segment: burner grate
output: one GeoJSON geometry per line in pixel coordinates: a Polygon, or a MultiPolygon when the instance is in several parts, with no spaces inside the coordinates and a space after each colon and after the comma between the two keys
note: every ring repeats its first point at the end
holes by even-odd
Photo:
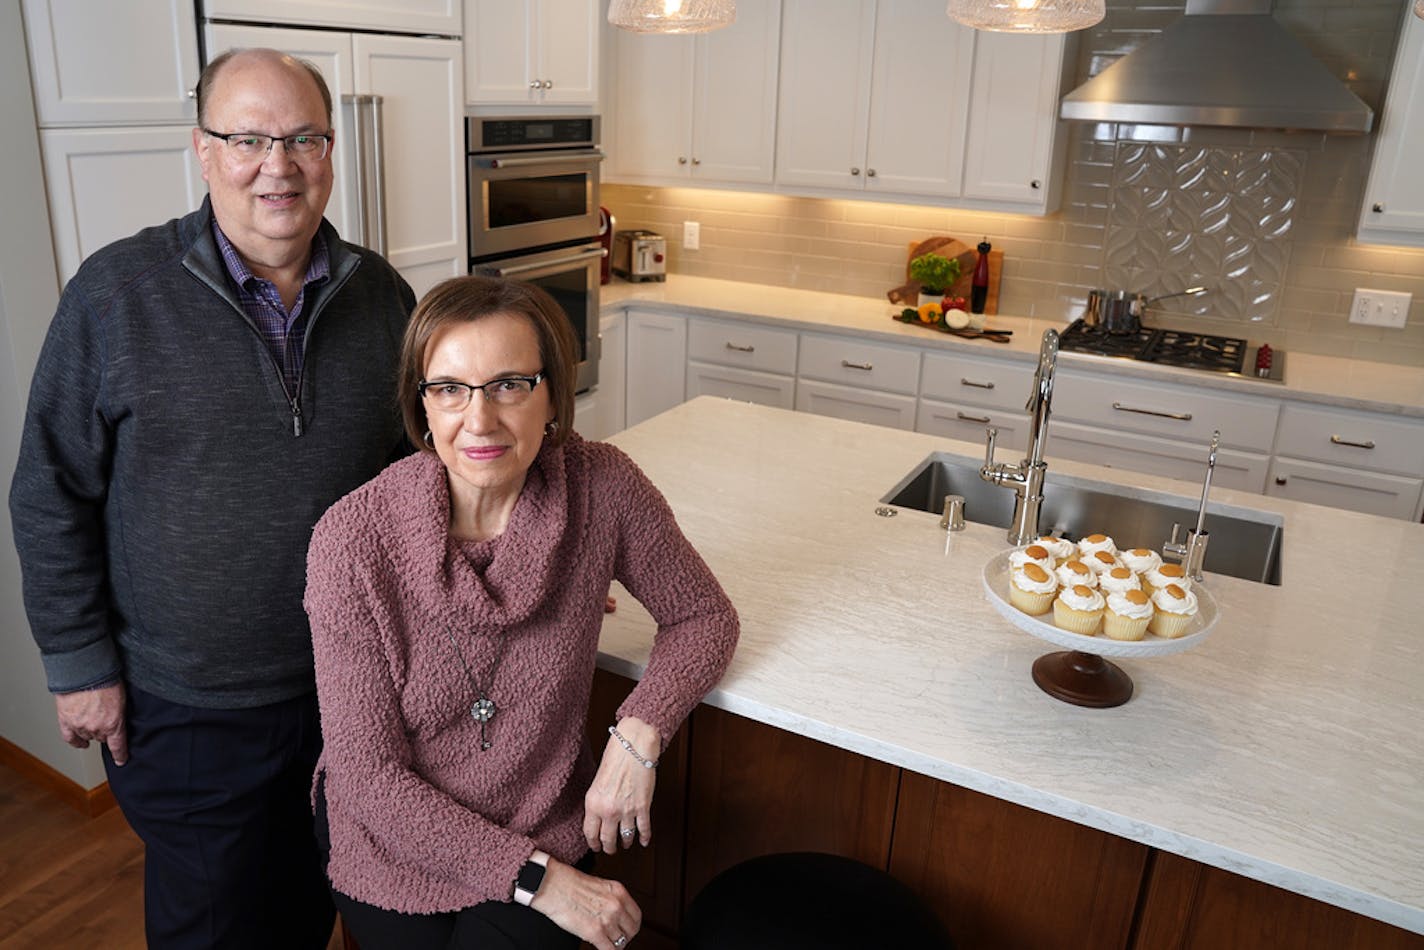
{"type": "Polygon", "coordinates": [[[1222,373],[1242,374],[1249,345],[1244,339],[1163,329],[1140,328],[1135,334],[1114,335],[1098,328],[1088,327],[1080,318],[1060,334],[1060,349],[1222,373]]]}

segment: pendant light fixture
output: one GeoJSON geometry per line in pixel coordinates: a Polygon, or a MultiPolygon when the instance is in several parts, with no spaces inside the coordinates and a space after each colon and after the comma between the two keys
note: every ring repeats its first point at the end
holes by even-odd
{"type": "Polygon", "coordinates": [[[616,27],[636,33],[697,33],[709,31],[730,25],[735,21],[735,0],[611,0],[607,17],[609,23],[616,27]]]}
{"type": "Polygon", "coordinates": [[[1424,19],[1424,0],[1415,0],[1413,8],[1414,15],[1424,19]]]}
{"type": "Polygon", "coordinates": [[[1090,27],[1101,21],[1105,14],[1104,0],[948,0],[947,16],[962,24],[980,30],[1019,33],[1065,33],[1090,27]]]}

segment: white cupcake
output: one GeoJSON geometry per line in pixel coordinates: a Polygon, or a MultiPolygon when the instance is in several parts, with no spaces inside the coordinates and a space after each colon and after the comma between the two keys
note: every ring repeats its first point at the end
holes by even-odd
{"type": "Polygon", "coordinates": [[[1060,585],[1065,588],[1070,588],[1076,585],[1082,585],[1095,590],[1099,585],[1099,579],[1097,574],[1093,573],[1089,567],[1078,560],[1072,559],[1059,566],[1055,572],[1057,578],[1060,585]]]}
{"type": "Polygon", "coordinates": [[[1082,561],[1092,572],[1100,577],[1115,568],[1121,566],[1114,554],[1106,550],[1099,550],[1083,556],[1082,561]]]}
{"type": "Polygon", "coordinates": [[[1094,533],[1082,538],[1078,543],[1078,549],[1082,558],[1086,560],[1097,552],[1104,551],[1115,556],[1117,552],[1113,539],[1103,534],[1094,533]]]}
{"type": "Polygon", "coordinates": [[[1111,639],[1127,641],[1138,641],[1142,640],[1155,613],[1153,605],[1144,592],[1135,589],[1122,592],[1108,594],[1104,616],[1104,633],[1111,639]]]}
{"type": "Polygon", "coordinates": [[[1185,591],[1190,591],[1191,581],[1180,564],[1168,563],[1148,571],[1141,575],[1144,587],[1150,594],[1173,583],[1185,591]]]}
{"type": "Polygon", "coordinates": [[[1051,608],[1058,586],[1055,576],[1036,562],[1028,561],[1021,570],[1012,571],[1009,591],[1011,604],[1026,613],[1036,615],[1045,613],[1051,608]]]}
{"type": "Polygon", "coordinates": [[[1130,590],[1141,590],[1141,582],[1138,576],[1127,567],[1120,565],[1098,575],[1099,585],[1105,596],[1115,593],[1125,593],[1130,590]]]}
{"type": "Polygon", "coordinates": [[[1039,565],[1043,570],[1051,574],[1054,569],[1055,564],[1053,556],[1043,547],[1037,544],[1030,545],[1010,552],[1010,561],[1011,569],[1015,571],[1022,569],[1025,564],[1032,563],[1039,565]]]}
{"type": "Polygon", "coordinates": [[[1094,636],[1100,623],[1105,607],[1105,601],[1102,594],[1081,584],[1070,588],[1065,588],[1053,602],[1054,622],[1059,628],[1088,636],[1094,636]]]}
{"type": "Polygon", "coordinates": [[[1048,551],[1055,560],[1055,564],[1060,564],[1075,557],[1077,553],[1077,546],[1072,542],[1062,538],[1057,538],[1050,536],[1041,536],[1033,543],[1048,551]]]}
{"type": "Polygon", "coordinates": [[[1155,551],[1150,549],[1136,548],[1118,552],[1118,557],[1121,563],[1137,574],[1143,574],[1162,565],[1162,557],[1155,551]]]}
{"type": "Polygon", "coordinates": [[[1188,627],[1198,611],[1198,602],[1195,594],[1173,583],[1156,590],[1151,599],[1155,611],[1149,625],[1151,632],[1165,638],[1179,638],[1186,634],[1188,627]]]}

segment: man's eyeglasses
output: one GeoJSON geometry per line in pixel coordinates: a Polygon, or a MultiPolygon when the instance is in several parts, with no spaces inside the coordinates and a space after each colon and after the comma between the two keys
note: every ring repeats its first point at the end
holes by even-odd
{"type": "Polygon", "coordinates": [[[325,158],[328,153],[332,136],[328,134],[304,133],[281,137],[247,132],[221,133],[203,127],[204,134],[224,141],[231,155],[245,162],[264,161],[276,142],[282,142],[288,156],[299,162],[318,162],[325,158]]]}
{"type": "Polygon", "coordinates": [[[469,406],[476,391],[480,391],[486,401],[502,407],[518,406],[527,400],[535,388],[545,377],[542,371],[533,376],[509,376],[496,379],[481,385],[473,385],[455,381],[421,381],[418,385],[418,391],[431,407],[442,412],[462,412],[469,406]]]}

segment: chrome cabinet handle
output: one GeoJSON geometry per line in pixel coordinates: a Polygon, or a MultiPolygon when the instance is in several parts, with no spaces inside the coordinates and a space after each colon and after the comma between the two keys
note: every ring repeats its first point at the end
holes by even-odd
{"type": "Polygon", "coordinates": [[[841,362],[841,366],[845,368],[867,371],[873,370],[873,364],[867,363],[856,363],[843,359],[841,362]]]}
{"type": "Polygon", "coordinates": [[[1183,421],[1190,421],[1193,417],[1192,413],[1173,413],[1125,406],[1118,402],[1114,402],[1111,407],[1115,410],[1168,418],[1183,421]]]}
{"type": "Polygon", "coordinates": [[[1276,476],[1274,480],[1276,485],[1283,486],[1287,484],[1287,477],[1276,476]]]}
{"type": "Polygon", "coordinates": [[[868,168],[866,172],[868,178],[872,178],[876,177],[877,173],[876,169],[872,168],[868,168]]]}
{"type": "Polygon", "coordinates": [[[677,162],[681,165],[686,165],[688,161],[685,156],[679,156],[677,162]]]}
{"type": "Polygon", "coordinates": [[[1330,441],[1332,444],[1367,449],[1374,449],[1376,444],[1373,440],[1367,440],[1363,442],[1353,441],[1341,438],[1339,435],[1331,434],[1330,441]]]}
{"type": "Polygon", "coordinates": [[[754,352],[755,348],[753,345],[738,345],[729,341],[724,344],[727,349],[739,352],[750,353],[754,352]]]}
{"type": "Polygon", "coordinates": [[[1031,180],[1030,185],[1031,189],[1037,190],[1041,189],[1042,185],[1040,180],[1031,180]]]}
{"type": "Polygon", "coordinates": [[[552,80],[545,79],[542,83],[542,88],[547,90],[553,88],[554,84],[552,80]]]}
{"type": "Polygon", "coordinates": [[[989,425],[991,418],[986,416],[971,416],[966,414],[961,411],[957,411],[956,415],[959,420],[989,425]]]}
{"type": "Polygon", "coordinates": [[[540,80],[536,79],[529,82],[529,88],[532,90],[537,90],[541,88],[542,84],[540,80]]]}
{"type": "Polygon", "coordinates": [[[852,176],[859,176],[861,171],[859,167],[853,167],[849,170],[852,176]]]}
{"type": "Polygon", "coordinates": [[[701,164],[700,158],[694,157],[692,159],[692,163],[695,167],[701,164]]]}
{"type": "Polygon", "coordinates": [[[995,389],[995,382],[980,382],[972,381],[967,378],[961,378],[961,384],[967,386],[989,390],[995,389]]]}
{"type": "Polygon", "coordinates": [[[1383,213],[1385,210],[1385,204],[1377,202],[1372,205],[1372,209],[1371,209],[1373,213],[1383,213]]]}

